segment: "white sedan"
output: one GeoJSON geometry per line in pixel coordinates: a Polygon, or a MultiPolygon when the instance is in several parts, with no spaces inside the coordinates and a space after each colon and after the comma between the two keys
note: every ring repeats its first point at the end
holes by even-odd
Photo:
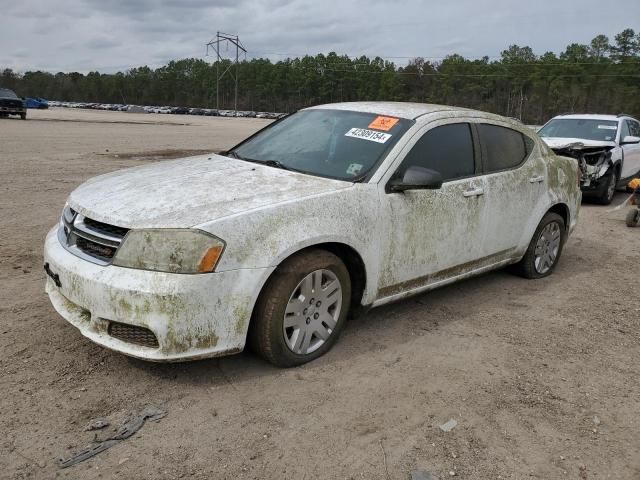
{"type": "Polygon", "coordinates": [[[131,356],[154,361],[176,361],[228,354],[243,350],[247,340],[262,357],[281,367],[299,365],[326,353],[336,341],[348,316],[508,264],[528,279],[550,275],[559,260],[565,241],[576,224],[581,197],[577,161],[555,156],[532,130],[515,121],[487,113],[436,105],[373,102],[332,104],[305,109],[275,122],[222,155],[212,155],[155,163],[93,178],[71,193],[60,220],[45,239],[46,290],[56,310],[93,342],[131,356]]]}

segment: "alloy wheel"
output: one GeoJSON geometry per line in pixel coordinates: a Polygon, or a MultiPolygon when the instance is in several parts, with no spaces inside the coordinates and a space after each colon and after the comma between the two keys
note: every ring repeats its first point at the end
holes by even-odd
{"type": "Polygon", "coordinates": [[[556,222],[551,222],[545,226],[541,232],[536,243],[534,261],[535,270],[540,274],[545,274],[553,267],[557,258],[561,242],[561,236],[560,225],[556,222]]]}
{"type": "Polygon", "coordinates": [[[327,341],[334,331],[341,312],[342,304],[342,287],[338,278],[331,270],[321,269],[310,273],[301,280],[292,293],[286,307],[283,324],[283,332],[286,345],[294,354],[305,355],[310,354],[319,348],[327,341]]]}

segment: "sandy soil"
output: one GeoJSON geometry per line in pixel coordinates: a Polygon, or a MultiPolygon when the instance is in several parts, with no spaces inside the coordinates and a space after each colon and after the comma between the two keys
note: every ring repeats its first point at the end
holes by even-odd
{"type": "MultiPolygon", "coordinates": [[[[640,280],[640,230],[624,226],[624,211],[606,215],[604,206],[584,205],[579,224],[554,275],[532,282],[498,271],[377,310],[349,323],[340,341],[328,355],[299,369],[277,370],[249,353],[186,364],[160,365],[136,361],[93,345],[57,315],[45,295],[41,251],[45,232],[56,222],[68,193],[82,181],[99,173],[190,152],[214,151],[230,146],[267,122],[261,120],[54,110],[30,113],[29,121],[0,119],[0,478],[305,479],[408,479],[417,468],[442,478],[490,479],[640,479],[640,280]],[[84,463],[61,471],[54,460],[88,444],[96,433],[83,430],[89,419],[107,416],[116,427],[126,414],[152,404],[169,412],[160,422],[147,424],[133,437],[84,463]],[[438,427],[453,417],[458,425],[447,434],[438,427]]],[[[101,439],[112,431],[96,432],[101,439]]]]}

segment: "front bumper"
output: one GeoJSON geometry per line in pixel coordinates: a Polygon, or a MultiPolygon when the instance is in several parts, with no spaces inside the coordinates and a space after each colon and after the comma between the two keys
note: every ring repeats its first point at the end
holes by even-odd
{"type": "Polygon", "coordinates": [[[594,175],[581,183],[581,192],[587,193],[600,192],[606,183],[608,182],[609,178],[605,176],[598,176],[594,175]]]}
{"type": "Polygon", "coordinates": [[[133,357],[154,361],[178,361],[224,355],[239,352],[244,348],[249,322],[254,304],[260,289],[274,268],[232,270],[218,273],[188,275],[156,272],[111,266],[100,266],[77,257],[63,248],[58,239],[56,227],[49,232],[45,241],[44,260],[51,272],[47,278],[46,290],[55,309],[85,336],[100,345],[133,357]],[[151,331],[157,340],[157,347],[146,346],[126,341],[111,334],[113,322],[151,331]]]}
{"type": "Polygon", "coordinates": [[[17,115],[26,113],[26,108],[18,107],[10,107],[0,106],[0,113],[11,115],[17,115]]]}

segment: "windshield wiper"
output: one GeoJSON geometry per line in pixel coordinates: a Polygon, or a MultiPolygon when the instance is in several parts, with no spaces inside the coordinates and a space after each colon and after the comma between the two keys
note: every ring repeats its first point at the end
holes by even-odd
{"type": "Polygon", "coordinates": [[[228,157],[242,160],[246,160],[244,158],[239,155],[234,151],[226,151],[228,152],[224,152],[224,155],[228,157]]]}
{"type": "Polygon", "coordinates": [[[278,168],[285,170],[292,170],[291,168],[285,165],[281,162],[276,160],[265,160],[263,163],[268,166],[278,168]]]}
{"type": "Polygon", "coordinates": [[[286,169],[286,167],[279,162],[275,160],[256,160],[255,158],[251,158],[243,157],[232,150],[224,154],[230,158],[236,158],[245,162],[258,163],[263,165],[267,165],[271,167],[276,167],[286,169]]]}
{"type": "Polygon", "coordinates": [[[304,174],[318,176],[322,176],[315,173],[310,173],[310,172],[286,165],[281,162],[277,160],[269,160],[271,159],[261,162],[268,166],[285,170],[304,174]]]}
{"type": "Polygon", "coordinates": [[[270,167],[277,168],[284,170],[297,172],[300,173],[309,174],[308,172],[291,167],[288,166],[277,160],[270,160],[272,159],[264,160],[259,160],[245,157],[241,156],[234,151],[226,152],[226,156],[244,161],[258,164],[262,164],[270,167]]]}

